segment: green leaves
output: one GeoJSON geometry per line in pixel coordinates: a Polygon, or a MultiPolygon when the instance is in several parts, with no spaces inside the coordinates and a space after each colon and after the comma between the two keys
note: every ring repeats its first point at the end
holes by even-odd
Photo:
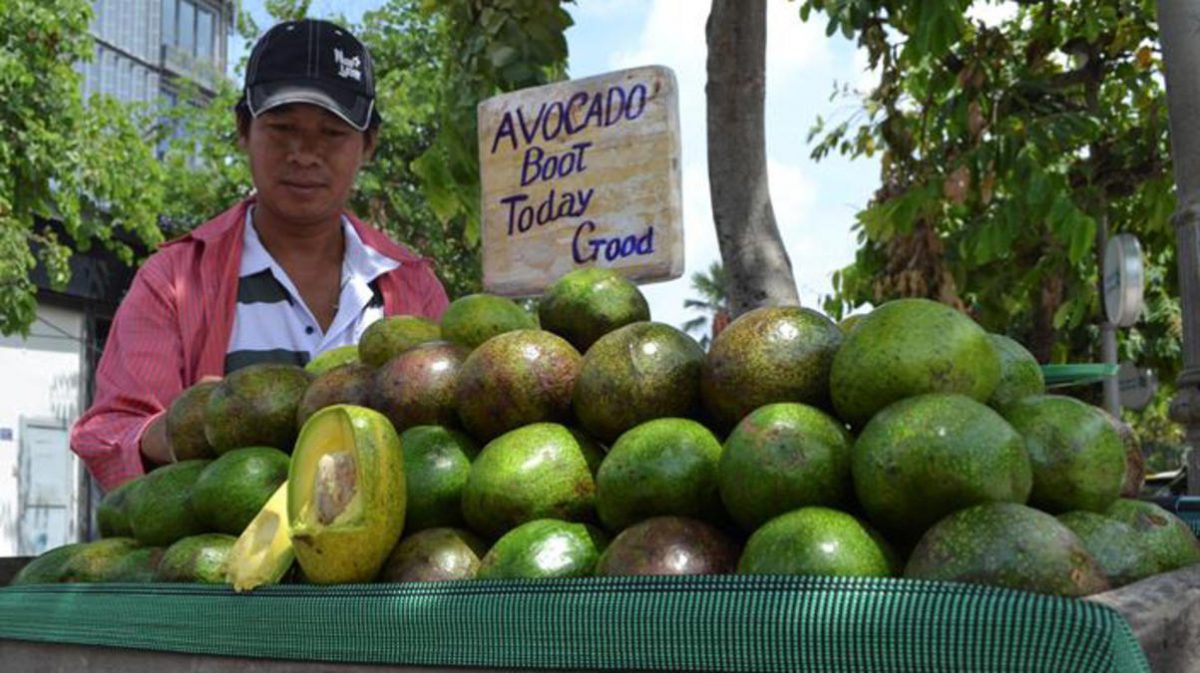
{"type": "Polygon", "coordinates": [[[990,25],[965,21],[966,11],[989,0],[805,0],[800,13],[805,20],[824,14],[831,31],[849,29],[881,72],[879,86],[860,98],[860,109],[842,119],[818,119],[810,136],[816,160],[834,152],[853,157],[880,151],[883,177],[874,198],[858,213],[859,250],[854,264],[835,275],[835,293],[824,305],[834,314],[917,290],[939,299],[958,299],[991,330],[1005,332],[1031,345],[1040,357],[1085,362],[1099,359],[1098,222],[1107,221],[1111,231],[1136,233],[1147,251],[1148,293],[1161,293],[1134,330],[1121,332],[1122,356],[1158,368],[1161,380],[1172,381],[1178,368],[1178,314],[1171,311],[1175,283],[1174,230],[1169,221],[1175,206],[1160,61],[1151,47],[1157,41],[1154,3],[1143,0],[1100,0],[1088,3],[1014,3],[1014,18],[990,25]]]}

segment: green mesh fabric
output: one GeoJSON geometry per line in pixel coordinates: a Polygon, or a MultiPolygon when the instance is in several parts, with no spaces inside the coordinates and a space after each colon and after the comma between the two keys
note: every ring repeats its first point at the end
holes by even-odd
{"type": "Polygon", "coordinates": [[[978,586],[900,580],[726,576],[690,578],[599,578],[579,580],[487,581],[397,585],[277,586],[239,595],[226,588],[197,585],[51,585],[0,589],[0,638],[219,655],[420,666],[631,670],[887,672],[1144,672],[1150,669],[1126,622],[1112,609],[1092,603],[978,586]]]}

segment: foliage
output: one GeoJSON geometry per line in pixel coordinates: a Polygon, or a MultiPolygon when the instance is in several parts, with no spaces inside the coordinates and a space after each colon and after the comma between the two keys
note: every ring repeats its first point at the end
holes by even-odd
{"type": "Polygon", "coordinates": [[[480,234],[480,191],[476,109],[480,102],[499,93],[540,85],[562,79],[565,75],[567,48],[564,32],[573,22],[558,0],[423,0],[426,11],[440,13],[445,19],[445,41],[452,47],[442,66],[438,130],[434,143],[414,164],[413,168],[421,179],[430,205],[443,223],[461,223],[468,245],[477,246],[480,234]]]}
{"type": "Polygon", "coordinates": [[[690,281],[692,290],[699,295],[700,299],[685,299],[684,308],[702,311],[703,315],[693,318],[684,323],[683,328],[685,332],[700,331],[699,344],[707,350],[716,331],[716,327],[729,319],[730,311],[727,280],[724,269],[720,261],[713,261],[706,272],[693,272],[690,281]]]}
{"type": "Polygon", "coordinates": [[[1166,288],[1177,287],[1173,230],[1168,219],[1174,207],[1167,132],[1167,110],[1152,0],[1098,0],[1094,2],[1003,2],[1012,16],[992,26],[970,18],[967,9],[987,3],[971,0],[803,0],[800,16],[825,15],[828,31],[855,37],[880,75],[879,86],[862,94],[860,111],[836,124],[820,120],[810,133],[816,160],[835,152],[853,157],[881,154],[881,186],[857,218],[859,249],[855,262],[835,275],[835,296],[827,298],[825,308],[837,317],[849,308],[901,296],[930,296],[967,310],[986,327],[1026,342],[1042,362],[1098,362],[1102,301],[1098,291],[1097,228],[1106,221],[1111,231],[1136,233],[1148,254],[1148,310],[1137,327],[1120,333],[1121,356],[1157,370],[1162,381],[1173,381],[1179,369],[1181,328],[1178,301],[1166,288]]]}
{"type": "Polygon", "coordinates": [[[68,262],[72,249],[86,249],[98,241],[130,263],[135,249],[158,242],[157,207],[162,198],[160,170],[142,135],[143,121],[129,109],[105,98],[82,99],[80,78],[74,64],[91,59],[94,45],[87,31],[92,14],[88,0],[0,0],[0,126],[5,131],[0,136],[0,334],[27,333],[36,315],[36,287],[31,276],[38,265],[53,287],[64,288],[70,277],[68,262]]]}

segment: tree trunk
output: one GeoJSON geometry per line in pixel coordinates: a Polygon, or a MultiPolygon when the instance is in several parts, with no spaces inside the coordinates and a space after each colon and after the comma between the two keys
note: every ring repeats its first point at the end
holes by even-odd
{"type": "Polygon", "coordinates": [[[707,116],[708,166],[713,214],[723,263],[727,276],[731,312],[735,317],[751,309],[771,305],[799,305],[799,301],[790,261],[778,230],[770,198],[767,175],[764,118],[766,29],[766,0],[713,0],[706,30],[708,48],[707,65],[707,116]]]}
{"type": "Polygon", "coordinates": [[[1186,441],[1192,448],[1188,460],[1188,493],[1200,495],[1200,429],[1200,123],[1197,116],[1200,111],[1200,46],[1196,39],[1196,27],[1200,21],[1200,0],[1158,0],[1158,15],[1166,81],[1172,159],[1174,166],[1178,208],[1173,218],[1176,231],[1180,289],[1179,293],[1183,325],[1183,366],[1177,382],[1177,393],[1171,404],[1170,417],[1184,426],[1186,441]]]}

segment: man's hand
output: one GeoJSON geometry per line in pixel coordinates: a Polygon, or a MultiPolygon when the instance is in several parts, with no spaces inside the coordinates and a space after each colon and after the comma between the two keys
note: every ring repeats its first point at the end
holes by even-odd
{"type": "Polygon", "coordinates": [[[174,454],[169,442],[166,426],[166,414],[163,413],[153,420],[142,435],[140,447],[142,454],[151,462],[157,464],[165,464],[175,462],[174,454]]]}

